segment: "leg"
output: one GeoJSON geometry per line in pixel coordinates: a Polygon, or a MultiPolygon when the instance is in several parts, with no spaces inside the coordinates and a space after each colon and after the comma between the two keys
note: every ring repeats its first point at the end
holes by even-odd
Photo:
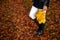
{"type": "MultiPolygon", "coordinates": [[[[36,24],[38,25],[37,32],[36,36],[39,36],[43,34],[44,33],[44,29],[46,20],[45,16],[47,15],[42,16],[44,17],[44,19],[43,23],[38,23],[38,21],[39,20],[35,19],[36,24]]],[[[45,13],[46,15],[46,11],[44,11],[45,13]]]]}
{"type": "MultiPolygon", "coordinates": [[[[38,24],[38,27],[37,32],[43,34],[44,32],[45,23],[40,23],[42,24],[38,24]]],[[[40,34],[39,33],[39,35],[40,35],[40,34]]]]}
{"type": "Polygon", "coordinates": [[[44,17],[43,15],[44,19],[43,23],[39,24],[38,25],[38,31],[44,30],[44,28],[46,20],[46,11],[44,11],[45,13],[44,17]]]}
{"type": "Polygon", "coordinates": [[[44,32],[45,23],[43,23],[39,24],[37,20],[35,18],[34,20],[38,27],[36,31],[38,33],[34,36],[39,36],[43,34],[44,32]]]}

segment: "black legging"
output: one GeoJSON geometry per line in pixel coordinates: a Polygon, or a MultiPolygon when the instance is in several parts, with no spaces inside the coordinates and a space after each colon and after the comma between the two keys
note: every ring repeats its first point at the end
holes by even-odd
{"type": "Polygon", "coordinates": [[[44,32],[45,23],[41,23],[40,25],[36,19],[34,19],[35,24],[36,23],[38,27],[37,31],[39,31],[43,30],[44,32]]]}

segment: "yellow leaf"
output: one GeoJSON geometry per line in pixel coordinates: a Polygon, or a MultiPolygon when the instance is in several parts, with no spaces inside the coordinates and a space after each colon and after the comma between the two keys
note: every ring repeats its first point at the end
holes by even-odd
{"type": "Polygon", "coordinates": [[[36,14],[35,17],[36,15],[37,21],[40,23],[38,24],[42,23],[45,23],[45,14],[46,14],[43,10],[39,10],[36,14]]]}

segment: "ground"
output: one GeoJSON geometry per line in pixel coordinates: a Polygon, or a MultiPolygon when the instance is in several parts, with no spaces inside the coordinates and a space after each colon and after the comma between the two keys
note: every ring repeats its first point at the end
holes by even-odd
{"type": "Polygon", "coordinates": [[[46,21],[47,19],[46,25],[44,30],[44,34],[39,37],[32,36],[36,33],[37,26],[35,22],[30,18],[29,18],[28,14],[29,16],[29,12],[31,7],[33,3],[32,0],[0,0],[0,40],[60,40],[60,2],[59,4],[60,1],[58,0],[52,0],[54,1],[50,0],[49,9],[47,10],[46,21]]]}

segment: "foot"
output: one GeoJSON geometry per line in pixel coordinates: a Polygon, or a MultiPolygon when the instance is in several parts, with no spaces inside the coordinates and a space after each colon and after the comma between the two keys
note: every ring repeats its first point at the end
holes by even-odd
{"type": "Polygon", "coordinates": [[[35,37],[38,37],[43,34],[43,31],[39,31],[39,32],[36,33],[38,34],[35,34],[35,37]]]}

